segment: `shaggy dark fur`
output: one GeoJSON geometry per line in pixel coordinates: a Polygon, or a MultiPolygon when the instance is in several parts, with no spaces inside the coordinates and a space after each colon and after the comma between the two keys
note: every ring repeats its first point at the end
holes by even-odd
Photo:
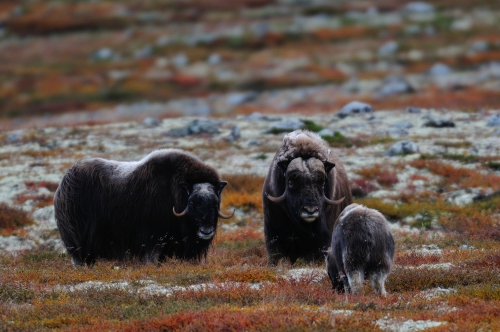
{"type": "Polygon", "coordinates": [[[382,214],[375,210],[356,204],[350,204],[341,214],[333,232],[331,247],[327,254],[326,260],[328,274],[332,282],[333,289],[339,292],[351,292],[357,294],[362,294],[364,278],[369,278],[373,289],[379,294],[386,296],[385,281],[392,267],[395,248],[395,244],[388,223],[382,214]]]}
{"type": "Polygon", "coordinates": [[[54,200],[55,216],[62,240],[75,265],[92,265],[97,258],[122,260],[132,258],[153,262],[161,261],[168,257],[176,257],[184,259],[199,259],[205,257],[216,230],[220,203],[220,194],[227,182],[221,181],[216,170],[205,164],[192,154],[176,149],[156,150],[138,162],[120,162],[97,158],[79,161],[68,170],[56,192],[54,200]],[[173,214],[173,207],[177,213],[182,213],[188,205],[187,214],[178,217],[173,214]]]}
{"type": "Polygon", "coordinates": [[[287,258],[293,263],[299,258],[310,261],[324,258],[324,252],[330,244],[334,223],[341,211],[352,202],[352,198],[347,176],[342,164],[338,158],[324,141],[317,135],[311,132],[298,130],[286,135],[282,145],[275,155],[264,184],[262,193],[263,199],[264,223],[265,238],[268,255],[268,263],[274,265],[282,258],[287,258]],[[343,198],[342,202],[328,203],[328,200],[339,200],[343,198]]]}

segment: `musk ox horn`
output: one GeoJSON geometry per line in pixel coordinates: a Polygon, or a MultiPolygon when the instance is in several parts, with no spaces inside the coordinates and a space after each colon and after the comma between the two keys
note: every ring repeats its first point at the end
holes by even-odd
{"type": "Polygon", "coordinates": [[[234,209],[233,212],[229,215],[225,215],[220,212],[220,209],[218,212],[219,217],[223,218],[224,219],[228,219],[232,217],[234,215],[235,211],[234,209]]]}
{"type": "Polygon", "coordinates": [[[180,217],[185,215],[188,211],[188,207],[186,207],[186,208],[183,212],[179,213],[178,214],[175,210],[175,205],[173,208],[173,213],[176,217],[180,217]]]}
{"type": "Polygon", "coordinates": [[[285,188],[285,191],[281,196],[277,197],[270,196],[270,195],[266,193],[266,197],[270,200],[276,203],[280,203],[281,202],[285,199],[287,194],[287,190],[285,188]]]}
{"type": "Polygon", "coordinates": [[[332,200],[328,199],[325,195],[323,197],[326,203],[330,205],[337,205],[341,203],[345,198],[345,196],[337,200],[332,200]]]}

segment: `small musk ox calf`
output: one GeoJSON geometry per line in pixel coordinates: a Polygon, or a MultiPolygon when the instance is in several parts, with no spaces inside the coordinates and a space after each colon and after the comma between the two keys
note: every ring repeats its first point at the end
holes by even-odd
{"type": "Polygon", "coordinates": [[[385,296],[386,292],[384,284],[393,264],[395,245],[388,223],[382,214],[376,210],[370,209],[358,204],[351,204],[344,209],[335,226],[333,233],[331,247],[327,253],[326,262],[328,274],[332,282],[333,289],[339,292],[351,292],[355,294],[362,294],[364,278],[368,277],[373,288],[377,293],[385,296]]]}
{"type": "Polygon", "coordinates": [[[79,161],[68,170],[56,192],[54,199],[55,217],[62,240],[75,265],[92,265],[97,258],[122,260],[132,258],[153,262],[161,261],[168,257],[177,257],[183,259],[199,259],[205,257],[217,228],[218,217],[229,218],[219,212],[221,192],[228,182],[221,181],[216,170],[205,164],[192,154],[176,149],[165,149],[154,151],[138,162],[121,162],[97,158],[79,161]]]}
{"type": "Polygon", "coordinates": [[[330,244],[333,225],[343,208],[352,202],[352,197],[346,173],[339,159],[330,149],[326,142],[312,132],[298,130],[286,135],[270,166],[262,191],[263,203],[265,240],[268,254],[268,264],[274,265],[282,258],[287,258],[293,263],[299,258],[309,261],[324,258],[324,252],[330,244]]]}

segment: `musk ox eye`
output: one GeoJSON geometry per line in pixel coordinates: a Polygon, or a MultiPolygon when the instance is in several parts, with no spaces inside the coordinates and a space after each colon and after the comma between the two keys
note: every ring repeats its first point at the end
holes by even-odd
{"type": "Polygon", "coordinates": [[[289,180],[288,183],[288,187],[291,188],[292,188],[294,184],[293,185],[293,181],[289,180]]]}

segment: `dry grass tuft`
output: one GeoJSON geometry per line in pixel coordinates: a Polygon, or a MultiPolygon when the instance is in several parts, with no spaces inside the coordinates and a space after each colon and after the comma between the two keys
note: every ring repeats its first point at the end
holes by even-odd
{"type": "Polygon", "coordinates": [[[0,203],[0,233],[9,233],[16,229],[34,224],[33,220],[28,214],[28,213],[20,209],[13,208],[4,203],[0,203]]]}

